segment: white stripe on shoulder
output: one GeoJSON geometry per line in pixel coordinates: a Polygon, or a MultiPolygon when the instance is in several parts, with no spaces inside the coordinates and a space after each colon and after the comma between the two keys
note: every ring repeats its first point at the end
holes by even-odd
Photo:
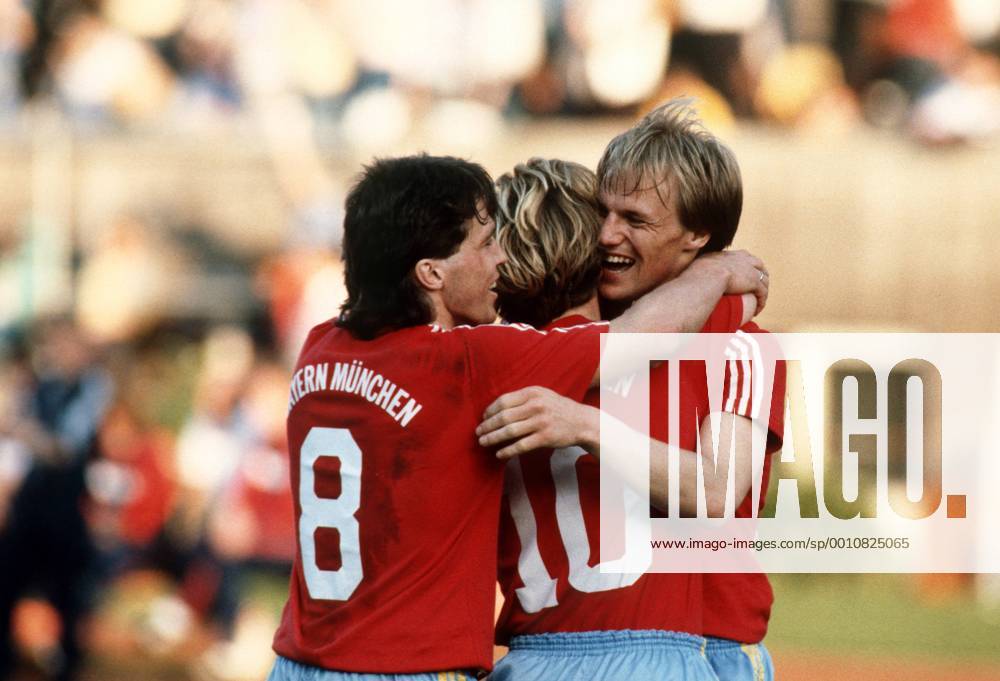
{"type": "Polygon", "coordinates": [[[752,368],[750,360],[750,349],[743,343],[735,338],[731,342],[739,348],[740,355],[741,375],[741,380],[739,386],[739,404],[736,413],[742,416],[748,415],[748,410],[750,405],[751,391],[750,386],[752,382],[752,368]]]}
{"type": "MultiPolygon", "coordinates": [[[[758,368],[758,378],[764,376],[766,370],[764,366],[760,345],[758,340],[751,334],[738,330],[737,335],[745,341],[750,347],[753,355],[752,359],[754,363],[758,368]]],[[[753,419],[758,419],[762,408],[764,380],[754,380],[752,383],[752,413],[750,417],[753,419]]]]}
{"type": "Polygon", "coordinates": [[[727,347],[724,352],[728,359],[727,366],[729,370],[729,380],[726,391],[726,400],[721,411],[733,413],[737,391],[739,369],[739,365],[736,360],[738,356],[738,352],[731,347],[727,347]]]}
{"type": "Polygon", "coordinates": [[[456,331],[474,331],[483,329],[494,328],[511,329],[519,331],[529,331],[545,335],[547,332],[535,328],[527,324],[499,322],[476,325],[457,325],[451,328],[443,328],[436,324],[431,325],[433,330],[445,333],[456,331]]]}
{"type": "MultiPolygon", "coordinates": [[[[496,323],[483,324],[474,326],[468,325],[460,325],[447,329],[435,324],[431,324],[432,331],[446,333],[451,331],[464,330],[469,330],[473,331],[490,328],[495,328],[510,329],[525,332],[532,332],[544,335],[548,335],[550,331],[539,329],[528,324],[520,323],[494,322],[496,323]]],[[[571,326],[552,329],[552,333],[564,333],[584,328],[600,326],[601,327],[609,327],[609,323],[605,321],[595,321],[582,324],[578,324],[571,326]]]]}
{"type": "Polygon", "coordinates": [[[566,327],[558,327],[553,329],[552,331],[560,333],[567,333],[574,330],[598,326],[609,328],[610,326],[609,322],[603,321],[596,321],[579,324],[566,327]]]}

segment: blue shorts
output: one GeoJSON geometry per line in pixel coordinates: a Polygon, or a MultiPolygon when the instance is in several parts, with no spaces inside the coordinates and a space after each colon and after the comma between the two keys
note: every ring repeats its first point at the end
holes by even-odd
{"type": "Polygon", "coordinates": [[[720,681],[774,681],[773,663],[769,652],[763,643],[753,644],[744,644],[726,639],[708,638],[705,651],[708,660],[720,681]]]}
{"type": "Polygon", "coordinates": [[[347,672],[328,670],[300,663],[278,656],[266,681],[475,681],[476,677],[475,673],[458,671],[434,672],[429,672],[410,674],[388,674],[347,672]]]}
{"type": "Polygon", "coordinates": [[[619,631],[596,631],[573,633],[551,633],[513,637],[510,643],[510,651],[497,664],[488,681],[695,681],[716,681],[716,677],[704,654],[705,638],[676,632],[644,630],[623,630],[619,631]]]}

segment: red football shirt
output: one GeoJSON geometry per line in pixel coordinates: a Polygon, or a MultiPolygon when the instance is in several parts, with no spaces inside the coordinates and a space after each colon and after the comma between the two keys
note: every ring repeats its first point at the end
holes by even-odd
{"type": "Polygon", "coordinates": [[[429,325],[398,330],[370,341],[359,341],[331,321],[314,328],[305,343],[293,375],[287,426],[297,537],[289,597],[273,647],[283,657],[327,669],[379,673],[399,673],[491,667],[498,516],[504,469],[490,452],[479,447],[474,431],[489,403],[502,393],[538,384],[581,400],[596,369],[600,350],[599,335],[608,325],[590,324],[548,333],[521,326],[486,325],[445,330],[429,325]]]}
{"type": "MultiPolygon", "coordinates": [[[[758,643],[766,634],[773,598],[773,592],[766,573],[715,573],[704,575],[704,636],[729,639],[744,643],[758,643]]],[[[751,357],[755,354],[779,359],[775,364],[769,414],[757,413],[755,417],[768,422],[768,437],[759,504],[760,509],[765,505],[773,452],[781,448],[784,431],[785,381],[785,365],[768,333],[752,322],[741,328],[740,340],[745,343],[751,357]]],[[[746,518],[753,516],[752,492],[745,497],[736,510],[736,516],[746,518]]]]}
{"type": "MultiPolygon", "coordinates": [[[[631,629],[657,629],[703,634],[703,575],[652,573],[638,576],[599,573],[599,461],[576,446],[552,452],[534,452],[509,462],[501,518],[499,579],[505,602],[497,627],[497,643],[506,644],[513,635],[555,632],[631,629]]],[[[650,372],[651,435],[666,442],[666,388],[667,364],[660,364],[650,372]]],[[[702,329],[706,332],[733,332],[739,327],[744,309],[738,296],[724,296],[702,329]]],[[[681,368],[680,399],[684,405],[705,404],[702,413],[707,413],[708,398],[703,368],[699,382],[695,363],[689,361],[681,368]]],[[[724,404],[735,413],[748,402],[740,398],[750,385],[738,372],[725,382],[724,404]]],[[[693,451],[698,437],[698,422],[681,418],[679,446],[693,451]]],[[[570,317],[553,322],[552,327],[579,323],[580,318],[570,317]]],[[[585,401],[595,407],[600,403],[597,391],[589,391],[585,401]]]]}

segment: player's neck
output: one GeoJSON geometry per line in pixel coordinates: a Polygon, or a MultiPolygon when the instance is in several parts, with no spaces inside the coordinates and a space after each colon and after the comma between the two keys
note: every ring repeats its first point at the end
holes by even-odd
{"type": "Polygon", "coordinates": [[[427,299],[430,304],[432,312],[432,323],[444,329],[452,329],[458,324],[456,320],[448,309],[441,297],[436,291],[430,291],[425,294],[427,299]]]}
{"type": "MultiPolygon", "coordinates": [[[[458,326],[464,325],[473,326],[490,322],[474,321],[461,317],[456,317],[439,298],[433,296],[429,296],[432,304],[433,316],[431,323],[445,330],[450,330],[458,326]]],[[[491,323],[496,320],[490,320],[491,323]]]]}
{"type": "Polygon", "coordinates": [[[593,321],[600,321],[600,308],[597,295],[595,294],[586,302],[578,306],[569,309],[560,315],[560,317],[577,316],[581,316],[593,321]]]}

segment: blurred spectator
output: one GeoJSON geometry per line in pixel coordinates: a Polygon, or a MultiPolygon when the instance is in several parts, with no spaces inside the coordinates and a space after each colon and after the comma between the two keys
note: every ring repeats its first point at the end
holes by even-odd
{"type": "Polygon", "coordinates": [[[727,135],[736,125],[736,116],[728,100],[718,91],[713,88],[692,71],[679,67],[671,70],[656,94],[645,103],[639,111],[643,115],[669,100],[678,97],[691,97],[694,101],[693,105],[699,117],[711,129],[721,135],[727,135]]]}
{"type": "Polygon", "coordinates": [[[780,48],[783,38],[776,13],[768,13],[769,5],[768,0],[739,0],[727,3],[707,3],[694,0],[681,0],[676,3],[678,28],[673,37],[671,48],[671,68],[689,71],[704,80],[707,85],[723,95],[738,116],[748,116],[752,114],[753,95],[762,62],[768,54],[759,54],[762,42],[754,39],[763,32],[770,38],[763,41],[763,49],[772,51],[780,48]]]}
{"type": "Polygon", "coordinates": [[[280,578],[286,577],[293,557],[297,531],[294,521],[293,502],[290,490],[285,425],[288,395],[288,372],[276,363],[264,361],[253,370],[248,390],[241,401],[241,409],[249,426],[243,452],[234,474],[226,484],[218,501],[212,510],[208,526],[208,542],[221,567],[220,598],[226,605],[222,619],[226,625],[222,639],[203,656],[201,664],[216,679],[260,678],[266,674],[271,662],[268,645],[272,631],[267,630],[263,641],[253,628],[240,625],[254,612],[245,599],[246,576],[250,569],[263,570],[280,578]]]}
{"type": "Polygon", "coordinates": [[[566,34],[572,44],[568,52],[567,85],[570,98],[578,103],[586,102],[593,108],[621,108],[635,105],[647,99],[660,84],[668,61],[671,25],[668,17],[657,0],[567,0],[565,7],[566,34]]]}
{"type": "Polygon", "coordinates": [[[214,329],[205,339],[192,412],[178,435],[176,447],[177,500],[168,525],[163,548],[166,568],[179,582],[184,603],[196,613],[210,618],[224,638],[230,635],[236,608],[233,595],[235,586],[226,582],[225,562],[208,539],[210,522],[227,486],[237,470],[246,445],[249,427],[239,404],[255,357],[251,338],[242,330],[232,327],[214,329]]]}
{"type": "MultiPolygon", "coordinates": [[[[847,81],[862,93],[866,117],[876,125],[904,130],[923,141],[936,144],[976,139],[993,135],[1000,131],[1000,70],[996,59],[976,50],[960,27],[955,0],[897,0],[886,4],[846,2],[839,5],[836,45],[846,68],[847,81]]],[[[968,16],[978,3],[961,1],[964,16],[968,16]]]]}
{"type": "Polygon", "coordinates": [[[88,522],[108,569],[114,574],[144,566],[149,560],[148,549],[162,532],[173,507],[175,492],[171,442],[163,433],[144,427],[128,403],[119,400],[109,411],[99,432],[99,457],[88,466],[86,477],[88,493],[87,514],[88,522]]]}
{"type": "Polygon", "coordinates": [[[932,143],[981,138],[997,133],[1000,32],[1000,5],[994,0],[746,0],[718,3],[683,0],[421,0],[413,2],[338,0],[305,1],[147,0],[2,0],[0,12],[0,120],[27,98],[50,95],[78,122],[191,131],[252,125],[268,149],[279,184],[297,223],[315,224],[336,238],[339,186],[322,161],[323,146],[334,145],[363,158],[397,148],[416,133],[433,137],[444,152],[475,156],[500,137],[502,111],[543,114],[641,109],[676,93],[699,96],[720,122],[757,116],[802,130],[844,130],[855,123],[860,98],[867,118],[880,127],[898,128],[932,143]],[[20,88],[13,74],[20,67],[20,88]]]}
{"type": "Polygon", "coordinates": [[[280,351],[287,364],[294,363],[309,330],[317,324],[339,315],[341,305],[346,298],[342,263],[331,256],[329,250],[309,249],[295,249],[268,259],[262,263],[256,274],[257,286],[261,296],[268,301],[269,313],[280,351]]]}
{"type": "Polygon", "coordinates": [[[20,0],[0,0],[0,125],[15,114],[21,102],[20,73],[19,57],[22,52],[28,48],[34,37],[34,26],[28,13],[20,0]]]}
{"type": "Polygon", "coordinates": [[[26,409],[32,381],[26,354],[14,334],[9,337],[0,349],[0,537],[3,535],[12,499],[28,471],[31,461],[31,454],[25,443],[14,434],[17,423],[26,409]]]}
{"type": "Polygon", "coordinates": [[[861,91],[874,77],[880,58],[879,37],[883,26],[888,2],[881,0],[836,0],[832,3],[834,8],[833,19],[832,44],[835,52],[844,69],[845,78],[849,86],[856,91],[861,91]]]}
{"type": "Polygon", "coordinates": [[[182,97],[173,105],[183,128],[196,126],[205,121],[223,123],[236,112],[241,103],[242,95],[233,64],[236,12],[234,4],[220,0],[195,0],[187,20],[175,40],[176,65],[181,77],[182,97]]]}
{"type": "Polygon", "coordinates": [[[97,16],[82,15],[67,23],[54,48],[51,66],[56,91],[73,117],[85,123],[104,124],[119,118],[127,122],[141,122],[155,117],[163,111],[173,94],[174,76],[150,45],[133,36],[110,27],[97,16]]]}
{"type": "Polygon", "coordinates": [[[207,520],[209,510],[236,469],[242,453],[243,433],[246,427],[239,407],[239,399],[253,363],[253,347],[250,337],[239,328],[225,327],[214,330],[203,343],[202,363],[197,381],[193,410],[180,432],[177,441],[177,472],[180,496],[178,510],[181,515],[182,541],[192,546],[198,542],[207,520]]]}
{"type": "Polygon", "coordinates": [[[148,330],[159,320],[164,310],[170,309],[182,264],[173,249],[142,223],[130,217],[123,217],[110,226],[97,247],[85,261],[79,274],[76,312],[82,326],[90,333],[106,342],[113,342],[135,337],[148,330]]]}
{"type": "Polygon", "coordinates": [[[274,362],[262,362],[255,367],[248,382],[248,388],[241,400],[240,409],[247,423],[246,437],[239,461],[233,474],[226,482],[209,520],[209,541],[219,555],[236,562],[262,561],[284,565],[290,563],[293,556],[295,536],[289,480],[285,425],[288,400],[288,371],[274,362]]]}
{"type": "Polygon", "coordinates": [[[990,51],[995,55],[1000,54],[1000,4],[992,0],[953,0],[953,5],[959,29],[971,45],[979,49],[990,51]]]}
{"type": "Polygon", "coordinates": [[[797,44],[777,52],[765,64],[755,96],[755,109],[766,119],[811,133],[822,132],[844,132],[850,130],[859,118],[859,112],[855,97],[846,85],[841,65],[832,52],[823,46],[816,44],[797,44]]]}
{"type": "Polygon", "coordinates": [[[0,330],[12,328],[21,320],[21,316],[28,311],[23,309],[25,294],[23,281],[26,256],[26,249],[16,229],[3,225],[0,229],[0,300],[5,301],[0,308],[0,330]]]}
{"type": "Polygon", "coordinates": [[[67,24],[78,17],[92,12],[93,2],[86,0],[35,0],[24,4],[30,12],[34,27],[34,39],[25,48],[21,58],[21,81],[23,94],[28,98],[51,93],[51,83],[52,54],[67,24]]]}
{"type": "Polygon", "coordinates": [[[6,435],[19,441],[31,453],[32,461],[25,478],[14,494],[0,541],[0,676],[8,673],[14,662],[10,630],[12,613],[17,602],[32,588],[38,588],[57,610],[61,620],[60,647],[43,665],[54,679],[74,679],[83,654],[79,642],[81,620],[88,606],[87,578],[95,551],[81,511],[85,466],[94,453],[98,431],[112,394],[112,382],[97,360],[96,349],[69,319],[54,319],[41,326],[34,348],[35,379],[22,413],[7,428],[6,435]]]}

